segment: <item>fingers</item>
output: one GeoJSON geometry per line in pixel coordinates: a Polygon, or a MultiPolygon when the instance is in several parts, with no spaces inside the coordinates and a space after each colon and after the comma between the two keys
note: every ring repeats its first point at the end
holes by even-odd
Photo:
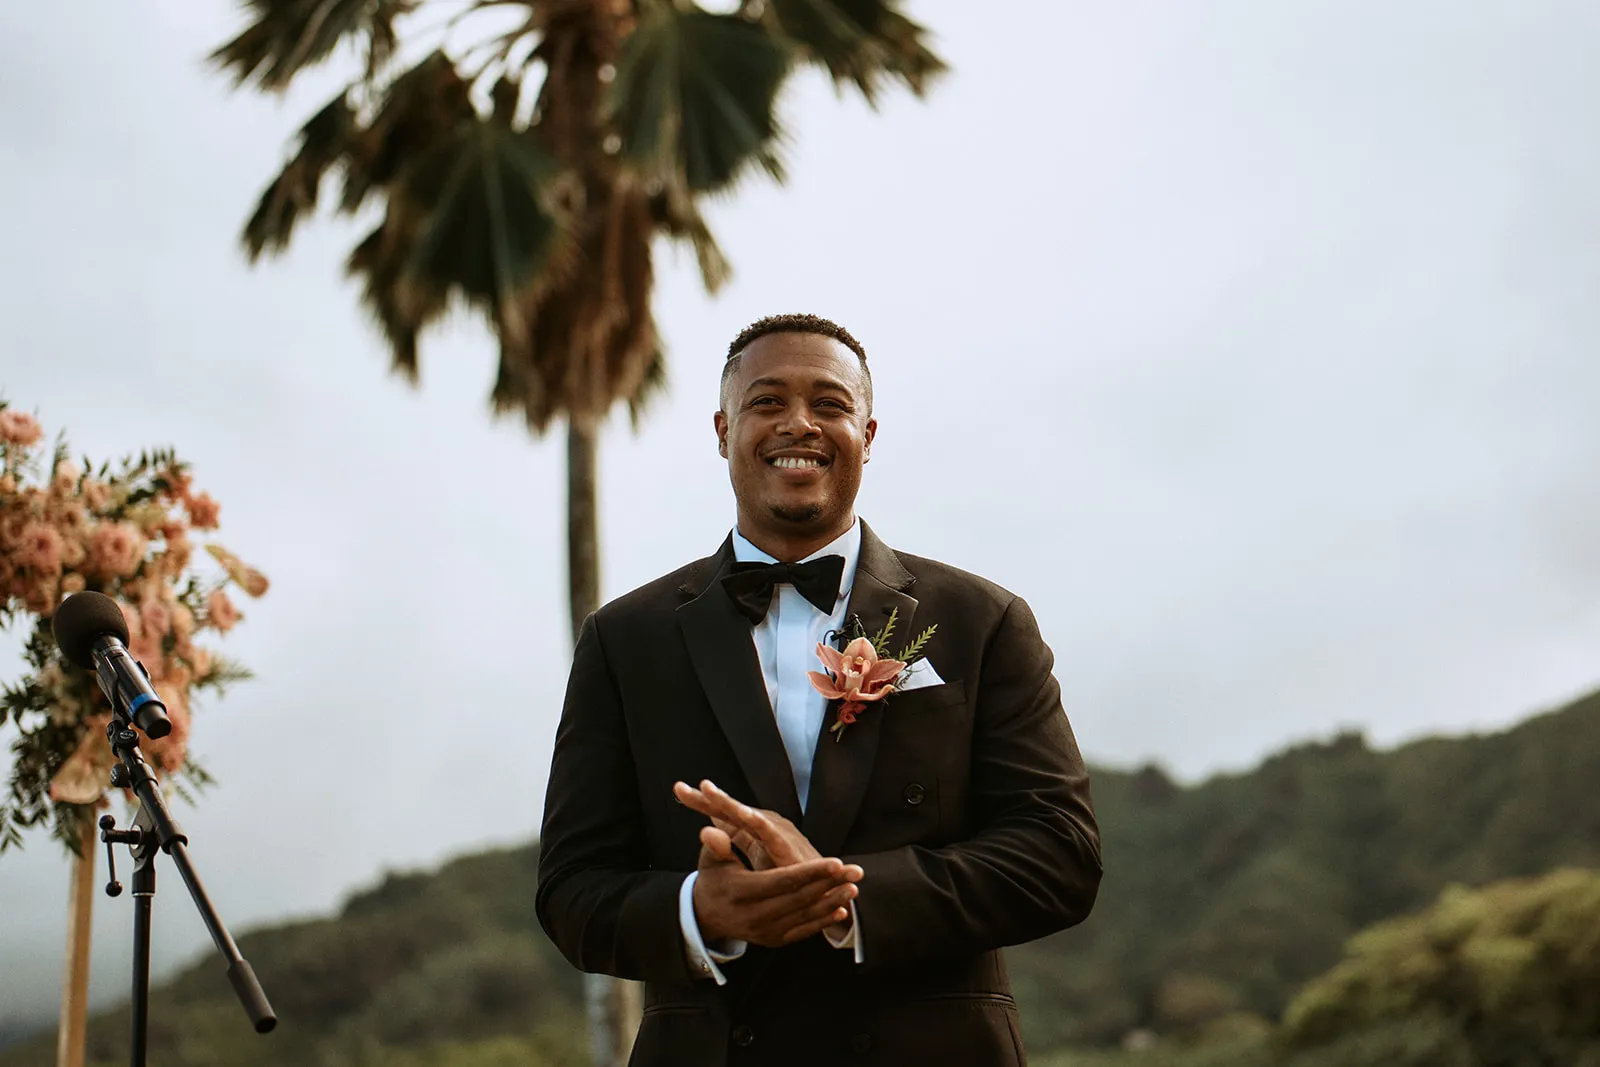
{"type": "Polygon", "coordinates": [[[715,826],[706,826],[700,832],[699,837],[705,850],[718,862],[729,863],[740,863],[733,851],[731,839],[727,833],[715,826]]]}
{"type": "Polygon", "coordinates": [[[793,924],[781,935],[780,943],[787,944],[810,937],[827,928],[849,920],[851,915],[848,904],[857,894],[855,885],[847,885],[829,893],[816,903],[798,910],[785,918],[784,922],[793,924]]]}
{"type": "Polygon", "coordinates": [[[674,796],[685,806],[709,818],[722,820],[745,829],[755,836],[765,839],[772,834],[774,827],[767,814],[740,802],[723,791],[708,780],[704,780],[698,789],[681,782],[674,783],[674,796]]]}

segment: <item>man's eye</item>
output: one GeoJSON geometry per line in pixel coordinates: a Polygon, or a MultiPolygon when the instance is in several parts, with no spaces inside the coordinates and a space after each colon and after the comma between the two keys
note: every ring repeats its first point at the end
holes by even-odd
{"type": "Polygon", "coordinates": [[[777,398],[769,396],[760,397],[753,401],[751,406],[755,407],[764,406],[770,406],[778,403],[777,398]]]}

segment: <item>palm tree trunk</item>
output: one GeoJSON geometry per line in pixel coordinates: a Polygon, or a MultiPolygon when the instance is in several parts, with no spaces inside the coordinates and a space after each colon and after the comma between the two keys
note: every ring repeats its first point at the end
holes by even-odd
{"type": "MultiPolygon", "coordinates": [[[[568,428],[568,559],[570,623],[574,644],[586,618],[599,607],[599,572],[597,506],[597,451],[599,426],[595,420],[572,416],[568,428]]],[[[639,1023],[642,1005],[638,984],[602,975],[585,974],[585,998],[594,1067],[625,1067],[639,1023]]]]}

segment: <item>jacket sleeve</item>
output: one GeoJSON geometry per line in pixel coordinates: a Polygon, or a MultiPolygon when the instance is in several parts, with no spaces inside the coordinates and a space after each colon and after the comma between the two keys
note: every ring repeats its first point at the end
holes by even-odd
{"type": "Polygon", "coordinates": [[[582,971],[644,981],[685,981],[691,978],[679,924],[678,895],[687,872],[651,870],[648,863],[636,772],[621,701],[593,614],[580,630],[557,734],[545,801],[535,909],[542,927],[567,960],[582,971]]]}
{"type": "Polygon", "coordinates": [[[940,848],[913,846],[844,858],[865,870],[857,905],[867,969],[900,967],[935,958],[963,956],[1032,940],[1083,921],[1093,907],[1102,871],[1098,830],[1092,808],[1087,771],[1062,706],[1051,654],[1025,601],[1013,598],[984,651],[976,696],[971,777],[972,833],[969,839],[940,848]]]}

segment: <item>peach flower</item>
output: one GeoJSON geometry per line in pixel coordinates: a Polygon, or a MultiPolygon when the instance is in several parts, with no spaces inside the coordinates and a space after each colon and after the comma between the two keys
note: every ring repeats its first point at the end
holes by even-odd
{"type": "Polygon", "coordinates": [[[60,570],[63,544],[60,533],[53,527],[44,523],[35,521],[27,524],[22,529],[17,550],[17,559],[33,570],[54,576],[60,570]]]}
{"type": "Polygon", "coordinates": [[[177,602],[171,606],[171,624],[173,633],[179,642],[185,643],[193,635],[196,625],[195,615],[183,602],[177,602]]]}
{"type": "Polygon", "coordinates": [[[880,700],[894,691],[893,682],[907,665],[897,660],[879,658],[870,641],[863,637],[854,640],[841,652],[823,644],[817,645],[817,655],[829,673],[807,672],[813,687],[827,699],[836,699],[855,704],[880,700]]]}
{"type": "Polygon", "coordinates": [[[60,600],[60,590],[58,580],[54,575],[43,579],[24,589],[23,602],[28,611],[43,617],[52,616],[60,600]]]}
{"type": "Polygon", "coordinates": [[[142,617],[137,607],[124,601],[119,601],[117,605],[122,613],[129,630],[131,640],[136,640],[142,635],[142,617]]]}
{"type": "Polygon", "coordinates": [[[61,580],[60,587],[62,595],[68,595],[83,591],[86,587],[86,581],[82,574],[73,572],[65,574],[61,580]]]}
{"type": "Polygon", "coordinates": [[[148,597],[139,605],[142,622],[142,637],[158,641],[172,629],[173,622],[171,609],[160,598],[148,597]]]}
{"type": "Polygon", "coordinates": [[[219,525],[220,505],[208,494],[203,492],[187,499],[186,504],[192,525],[199,529],[214,529],[219,525]]]}
{"type": "Polygon", "coordinates": [[[26,447],[35,444],[43,435],[43,428],[36,419],[24,412],[11,408],[0,411],[0,441],[7,443],[26,447]]]}
{"type": "Polygon", "coordinates": [[[187,671],[180,667],[175,667],[155,686],[157,694],[163,702],[173,728],[166,737],[156,740],[141,738],[141,744],[145,753],[163,774],[180,770],[185,762],[192,718],[188,701],[190,677],[187,671]]]}
{"type": "Polygon", "coordinates": [[[50,491],[57,496],[65,496],[72,493],[83,472],[71,460],[65,460],[56,466],[51,482],[50,491]]]}
{"type": "Polygon", "coordinates": [[[103,523],[96,528],[92,536],[90,553],[92,569],[109,576],[128,577],[136,571],[145,554],[146,542],[138,528],[127,522],[103,523]]]}
{"type": "Polygon", "coordinates": [[[93,478],[85,479],[81,489],[81,494],[86,505],[92,510],[98,513],[104,512],[110,506],[111,496],[111,488],[107,483],[93,478]]]}
{"type": "Polygon", "coordinates": [[[207,597],[206,608],[209,623],[219,631],[225,633],[240,621],[241,615],[222,589],[216,589],[207,597]]]}

